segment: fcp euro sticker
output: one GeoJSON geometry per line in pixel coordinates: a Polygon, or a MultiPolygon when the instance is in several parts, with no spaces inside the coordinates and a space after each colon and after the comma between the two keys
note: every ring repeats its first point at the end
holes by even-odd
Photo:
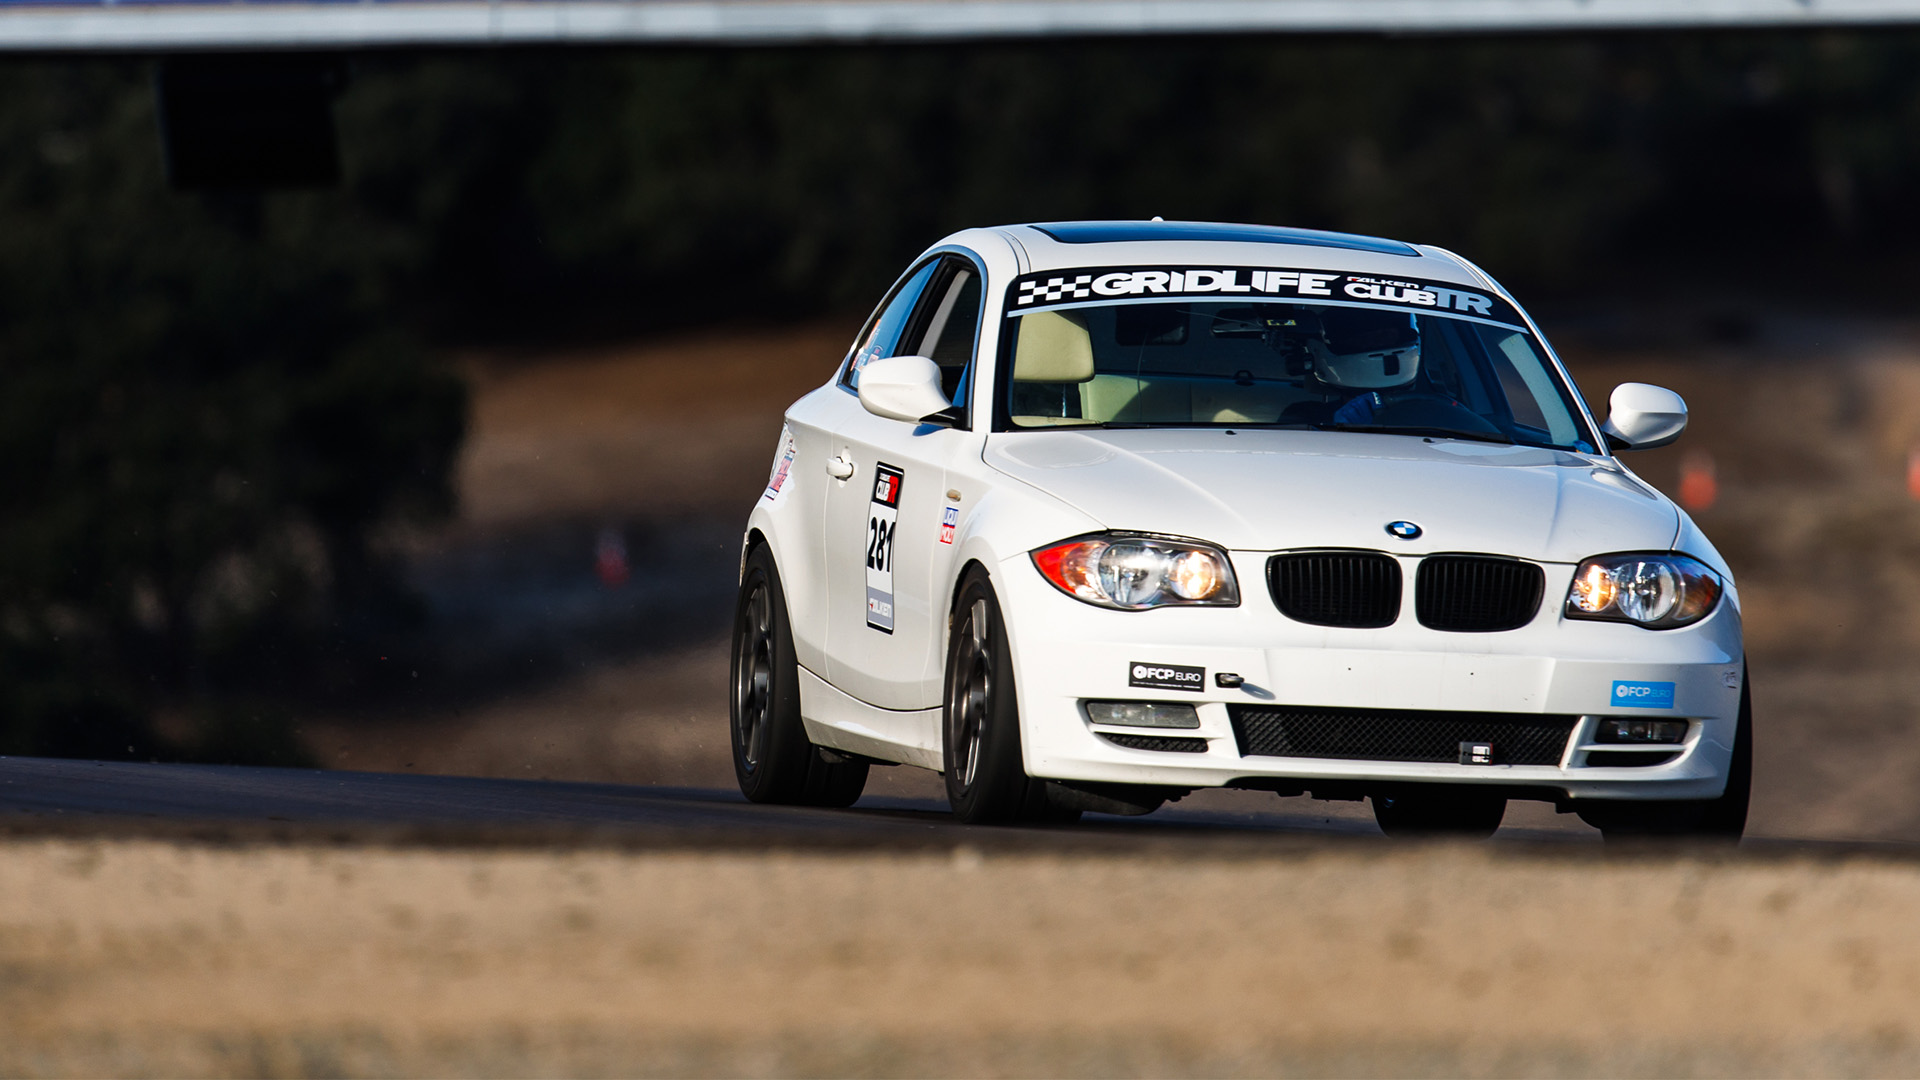
{"type": "Polygon", "coordinates": [[[1613,681],[1610,696],[1613,707],[1670,709],[1674,707],[1675,693],[1675,684],[1670,682],[1613,681]]]}

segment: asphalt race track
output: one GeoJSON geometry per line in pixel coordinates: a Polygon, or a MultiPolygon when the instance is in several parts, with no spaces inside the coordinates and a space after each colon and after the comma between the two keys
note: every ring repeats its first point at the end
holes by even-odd
{"type": "MultiPolygon", "coordinates": [[[[231,766],[132,763],[0,757],[0,831],[162,836],[185,831],[202,836],[366,839],[442,843],[601,843],[637,847],[738,847],[949,848],[964,842],[993,848],[1114,850],[1142,845],[1262,847],[1291,839],[1383,842],[1364,804],[1276,798],[1255,793],[1200,793],[1149,816],[1129,819],[1088,814],[1078,825],[1050,828],[980,828],[954,824],[940,801],[868,795],[850,810],[752,805],[732,790],[231,766]]],[[[1529,828],[1512,822],[1522,812],[1538,818],[1545,806],[1516,803],[1501,839],[1596,844],[1599,836],[1568,817],[1564,828],[1529,828]]]]}
{"type": "MultiPolygon", "coordinates": [[[[952,821],[943,800],[870,794],[849,810],[751,805],[734,789],[655,786],[237,766],[107,762],[0,756],[0,836],[150,837],[221,842],[274,841],[463,846],[717,850],[819,849],[853,851],[980,849],[984,851],[1189,855],[1257,855],[1292,846],[1389,847],[1365,803],[1283,799],[1252,792],[1199,791],[1148,816],[1127,818],[1090,814],[1074,825],[1041,827],[967,826],[952,821]]],[[[1550,852],[1598,851],[1599,833],[1540,802],[1513,802],[1492,845],[1550,852]]],[[[1741,849],[1754,855],[1871,853],[1903,860],[1920,858],[1913,843],[1770,837],[1750,829],[1741,849]]]]}

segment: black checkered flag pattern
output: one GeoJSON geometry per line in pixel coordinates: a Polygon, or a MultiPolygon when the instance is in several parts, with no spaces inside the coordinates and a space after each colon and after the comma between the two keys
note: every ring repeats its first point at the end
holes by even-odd
{"type": "Polygon", "coordinates": [[[1065,277],[1054,277],[1042,282],[1030,280],[1020,282],[1016,305],[1025,305],[1037,302],[1057,302],[1067,299],[1088,299],[1092,297],[1091,285],[1093,274],[1081,274],[1070,281],[1065,277]]]}

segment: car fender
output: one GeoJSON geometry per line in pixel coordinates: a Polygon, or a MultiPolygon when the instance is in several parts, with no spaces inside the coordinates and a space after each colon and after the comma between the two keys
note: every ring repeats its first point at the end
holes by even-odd
{"type": "MultiPolygon", "coordinates": [[[[1030,613],[1023,612],[1018,595],[1022,590],[1010,587],[1016,574],[1039,575],[1028,555],[1032,550],[1058,540],[1101,530],[1103,523],[1059,499],[1030,486],[1000,476],[981,499],[977,508],[965,517],[957,533],[950,580],[946,584],[949,612],[957,601],[960,582],[969,566],[977,564],[986,570],[1003,617],[1016,687],[1022,679],[1022,643],[1030,613]]],[[[941,695],[944,699],[945,662],[953,623],[950,618],[941,629],[941,695]]],[[[1023,755],[1027,745],[1027,723],[1023,717],[1020,727],[1023,755]]],[[[1033,631],[1044,634],[1044,627],[1033,631]]]]}
{"type": "Polygon", "coordinates": [[[1733,574],[1725,559],[1705,534],[1685,511],[1677,508],[1679,519],[1673,550],[1695,557],[1722,575],[1731,591],[1733,574]]]}
{"type": "Polygon", "coordinates": [[[1704,533],[1684,510],[1679,510],[1679,525],[1672,550],[1697,558],[1721,575],[1725,590],[1721,603],[1734,619],[1743,621],[1738,590],[1733,574],[1725,559],[1704,533]]]}
{"type": "MultiPolygon", "coordinates": [[[[1088,532],[1098,531],[1103,525],[1097,519],[1055,497],[1023,484],[1010,484],[1000,477],[999,483],[987,488],[977,507],[964,517],[955,539],[956,553],[950,580],[946,583],[949,611],[956,600],[960,581],[966,567],[977,562],[993,577],[1009,571],[1002,569],[1017,560],[1024,561],[1029,551],[1051,542],[1088,532]]],[[[1005,590],[996,589],[997,596],[1005,612],[1005,590]]]]}
{"type": "Polygon", "coordinates": [[[826,582],[807,569],[818,562],[819,537],[810,535],[801,500],[822,497],[822,491],[797,456],[782,490],[774,492],[771,480],[786,449],[784,427],[782,440],[775,448],[768,486],[756,499],[742,534],[741,571],[743,575],[746,556],[757,535],[769,548],[779,575],[794,638],[796,657],[801,665],[817,672],[824,670],[826,629],[824,618],[807,618],[808,614],[826,611],[826,582]]]}

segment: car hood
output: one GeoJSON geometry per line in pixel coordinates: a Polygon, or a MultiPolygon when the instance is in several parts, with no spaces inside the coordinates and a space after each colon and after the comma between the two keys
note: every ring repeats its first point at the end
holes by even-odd
{"type": "Polygon", "coordinates": [[[1383,549],[1399,553],[1484,552],[1566,564],[1608,551],[1668,549],[1676,538],[1680,514],[1668,500],[1607,459],[1538,448],[1405,436],[1306,431],[1186,429],[1004,432],[989,437],[984,454],[988,466],[1047,492],[1114,529],[1165,533],[1201,539],[1242,551],[1320,547],[1383,549]],[[1384,526],[1395,521],[1413,521],[1423,533],[1411,542],[1390,537],[1384,526]]]}

